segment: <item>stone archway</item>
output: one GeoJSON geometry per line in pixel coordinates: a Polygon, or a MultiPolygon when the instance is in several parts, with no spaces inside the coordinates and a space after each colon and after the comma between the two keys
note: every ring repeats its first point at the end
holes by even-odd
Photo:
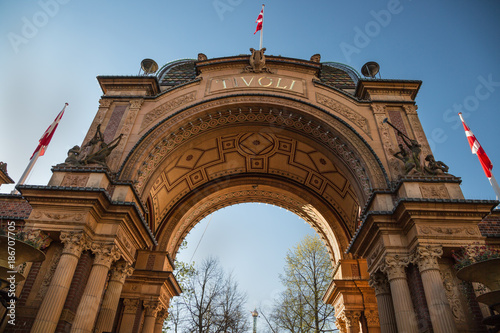
{"type": "MultiPolygon", "coordinates": [[[[329,216],[330,221],[321,224],[311,223],[323,236],[330,235],[325,239],[331,252],[337,254],[337,261],[348,246],[348,241],[354,233],[359,216],[360,206],[365,204],[371,189],[386,186],[384,172],[373,153],[366,144],[349,126],[323,111],[295,102],[314,115],[289,107],[284,110],[283,105],[291,101],[276,97],[247,96],[227,98],[206,104],[223,104],[224,108],[207,109],[207,105],[190,108],[158,125],[140,140],[123,165],[120,176],[127,179],[135,172],[138,176],[137,188],[151,205],[151,223],[160,242],[160,248],[174,254],[182,239],[177,237],[173,245],[162,235],[163,231],[177,229],[176,221],[192,221],[179,232],[184,236],[197,220],[183,217],[181,211],[187,212],[197,200],[204,200],[205,193],[216,196],[218,187],[233,187],[232,192],[238,192],[238,186],[257,186],[264,181],[272,187],[266,192],[288,197],[292,194],[300,193],[321,205],[323,212],[312,216],[298,202],[286,204],[287,208],[303,216],[308,216],[307,221],[326,220],[321,215],[329,216]],[[184,113],[191,114],[190,118],[178,120],[184,113]],[[294,190],[284,190],[285,186],[294,190]],[[269,106],[271,99],[275,104],[269,106]]],[[[263,195],[254,195],[253,200],[270,201],[263,195]]],[[[227,202],[222,202],[217,205],[222,208],[227,202]]],[[[240,197],[239,202],[246,200],[240,197]]]]}
{"type": "Polygon", "coordinates": [[[262,66],[249,65],[249,55],[211,59],[200,53],[198,60],[183,60],[165,65],[157,76],[98,76],[103,93],[98,111],[79,152],[84,157],[120,136],[113,151],[107,150],[101,165],[85,164],[82,158],[55,166],[48,186],[19,186],[20,191],[33,208],[25,226],[47,233],[54,241],[47,261],[37,269],[30,270],[25,293],[27,311],[21,315],[34,332],[53,332],[65,329],[75,331],[160,332],[170,299],[181,291],[173,275],[173,259],[183,239],[192,227],[212,211],[240,202],[269,202],[294,212],[316,229],[331,254],[334,275],[324,301],[335,306],[340,332],[418,332],[417,319],[426,321],[437,332],[470,327],[471,323],[456,317],[459,297],[444,290],[439,272],[448,272],[447,287],[457,285],[449,255],[453,249],[473,241],[484,242],[477,225],[496,202],[465,200],[459,187],[460,179],[447,174],[427,175],[421,172],[406,175],[401,162],[394,155],[403,139],[384,123],[387,118],[408,138],[418,141],[422,157],[431,153],[417,115],[415,100],[421,81],[363,79],[347,66],[333,63],[321,64],[317,55],[308,60],[268,56],[262,66]],[[429,304],[411,294],[425,293],[429,304]],[[441,294],[438,303],[431,297],[434,292],[441,294]]]}

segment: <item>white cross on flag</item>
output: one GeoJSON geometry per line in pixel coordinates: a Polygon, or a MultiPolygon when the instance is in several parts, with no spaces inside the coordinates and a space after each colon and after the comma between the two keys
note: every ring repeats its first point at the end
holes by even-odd
{"type": "Polygon", "coordinates": [[[466,124],[462,116],[462,113],[459,113],[459,116],[463,124],[466,136],[469,142],[471,149],[472,153],[477,155],[483,169],[487,177],[491,179],[492,175],[491,169],[492,171],[493,166],[490,160],[485,152],[472,132],[466,124]]]}
{"type": "Polygon", "coordinates": [[[263,24],[264,6],[263,4],[263,7],[261,11],[258,16],[257,21],[256,19],[257,26],[255,31],[254,34],[258,31],[262,30],[263,24]]]}

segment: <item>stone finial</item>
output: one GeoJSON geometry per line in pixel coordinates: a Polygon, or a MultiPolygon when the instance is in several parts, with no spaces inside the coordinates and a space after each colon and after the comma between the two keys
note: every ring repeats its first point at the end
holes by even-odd
{"type": "Polygon", "coordinates": [[[321,55],[319,54],[313,54],[315,55],[311,56],[310,61],[318,63],[320,63],[321,59],[321,55]]]}
{"type": "Polygon", "coordinates": [[[207,56],[206,55],[202,53],[198,53],[198,61],[202,61],[207,60],[207,56]]]}

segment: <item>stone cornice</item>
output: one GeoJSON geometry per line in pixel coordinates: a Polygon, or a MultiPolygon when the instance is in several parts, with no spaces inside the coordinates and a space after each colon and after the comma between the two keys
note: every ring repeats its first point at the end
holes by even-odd
{"type": "MultiPolygon", "coordinates": [[[[134,203],[113,201],[107,191],[102,188],[74,187],[46,186],[21,185],[17,187],[35,210],[38,205],[45,206],[76,204],[81,208],[99,216],[104,217],[104,220],[114,220],[121,217],[125,221],[130,221],[127,228],[132,228],[134,233],[142,235],[144,244],[143,246],[157,245],[156,240],[148,226],[138,206],[134,203]],[[140,221],[138,225],[132,221],[140,221]],[[127,218],[121,214],[128,216],[127,218]]],[[[82,217],[78,218],[71,218],[71,224],[78,223],[83,225],[86,223],[81,213],[82,217]]],[[[30,218],[36,220],[36,214],[31,214],[30,218]]],[[[57,219],[55,226],[60,224],[61,219],[57,219]]],[[[61,230],[59,226],[56,230],[61,230]]]]}
{"type": "Polygon", "coordinates": [[[462,223],[476,222],[483,219],[499,202],[495,200],[479,200],[457,199],[436,199],[414,198],[401,198],[395,204],[395,208],[391,211],[369,211],[363,216],[361,224],[351,241],[345,253],[354,253],[355,249],[359,248],[363,242],[373,242],[375,234],[374,223],[380,223],[373,218],[376,216],[381,217],[398,229],[402,230],[408,230],[411,226],[407,224],[415,218],[422,220],[429,219],[433,220],[438,216],[445,216],[450,220],[456,220],[462,223]]]}
{"type": "Polygon", "coordinates": [[[141,96],[154,96],[160,93],[160,89],[158,79],[154,76],[97,76],[97,79],[104,94],[108,94],[108,92],[119,91],[132,91],[137,90],[142,91],[141,96]]]}
{"type": "MultiPolygon", "coordinates": [[[[228,67],[233,67],[237,68],[246,66],[249,62],[250,54],[246,55],[242,55],[230,57],[213,58],[196,62],[196,67],[197,71],[202,73],[208,71],[218,70],[221,66],[228,67]]],[[[266,64],[270,65],[271,70],[273,65],[282,68],[286,68],[288,67],[296,71],[299,68],[311,73],[311,74],[318,73],[321,68],[321,63],[299,59],[277,56],[265,55],[266,64]]]]}
{"type": "Polygon", "coordinates": [[[384,100],[391,101],[414,101],[422,82],[418,80],[389,80],[373,79],[375,80],[359,79],[354,96],[362,100],[367,100],[379,101],[384,100]],[[395,98],[375,98],[371,95],[380,96],[394,96],[395,98]]]}

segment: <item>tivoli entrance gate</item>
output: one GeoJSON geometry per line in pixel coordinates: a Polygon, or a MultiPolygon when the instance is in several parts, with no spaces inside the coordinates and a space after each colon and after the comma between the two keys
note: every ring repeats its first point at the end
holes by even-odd
{"type": "Polygon", "coordinates": [[[156,76],[98,76],[104,94],[94,120],[82,145],[71,149],[65,162],[55,166],[48,186],[21,185],[17,187],[32,208],[24,226],[51,237],[44,262],[27,264],[26,281],[20,284],[16,332],[66,332],[160,332],[171,298],[182,292],[173,275],[173,261],[185,236],[202,218],[221,208],[243,202],[264,202],[283,207],[304,219],[319,233],[330,253],[334,275],[324,301],[335,307],[339,332],[476,332],[484,329],[474,312],[479,304],[460,289],[450,251],[475,242],[482,244],[488,241],[477,226],[496,204],[492,201],[464,199],[458,178],[448,174],[446,164],[435,161],[418,118],[415,100],[421,81],[363,79],[350,67],[336,63],[321,63],[319,54],[306,60],[264,55],[264,51],[251,50],[253,55],[209,59],[200,53],[197,60],[179,60],[163,66],[156,76]]]}

